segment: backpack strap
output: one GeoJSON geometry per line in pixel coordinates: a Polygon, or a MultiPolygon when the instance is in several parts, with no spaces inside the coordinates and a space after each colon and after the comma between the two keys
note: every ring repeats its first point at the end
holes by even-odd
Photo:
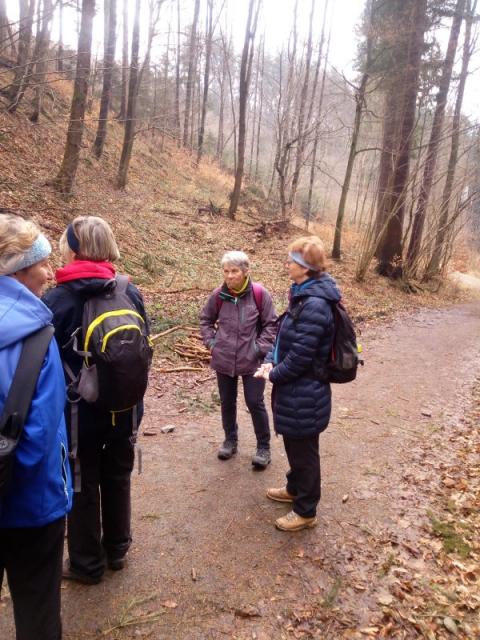
{"type": "MultiPolygon", "coordinates": [[[[259,314],[261,314],[263,303],[263,299],[264,287],[259,283],[252,281],[251,286],[254,298],[255,303],[259,314]]],[[[217,315],[218,315],[223,304],[223,300],[220,295],[222,287],[217,287],[214,291],[216,303],[217,315]]]]}
{"type": "Polygon", "coordinates": [[[115,277],[116,285],[116,290],[120,293],[126,293],[128,285],[130,281],[129,277],[125,275],[118,275],[115,277]]]}
{"type": "Polygon", "coordinates": [[[2,458],[10,457],[10,461],[5,467],[4,474],[1,479],[2,483],[2,493],[6,494],[11,478],[11,474],[14,452],[22,435],[25,422],[29,412],[32,400],[44,359],[54,332],[54,326],[48,325],[27,337],[24,341],[21,354],[8,392],[0,422],[0,454],[2,458]]]}

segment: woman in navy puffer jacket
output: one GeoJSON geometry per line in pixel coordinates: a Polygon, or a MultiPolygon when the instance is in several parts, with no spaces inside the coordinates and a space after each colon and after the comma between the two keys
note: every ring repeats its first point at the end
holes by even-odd
{"type": "Polygon", "coordinates": [[[328,426],[331,410],[331,386],[314,378],[314,361],[327,361],[332,345],[334,326],[332,304],[340,300],[341,295],[334,280],[325,270],[325,253],[320,238],[313,236],[298,239],[290,245],[287,266],[290,278],[294,281],[290,293],[290,304],[280,323],[276,341],[273,349],[256,375],[267,378],[273,383],[272,404],[276,432],[283,436],[285,448],[290,467],[285,488],[269,489],[266,495],[272,500],[293,503],[292,511],[275,522],[278,529],[289,531],[296,531],[317,525],[316,510],[320,497],[320,479],[319,434],[328,426]]]}

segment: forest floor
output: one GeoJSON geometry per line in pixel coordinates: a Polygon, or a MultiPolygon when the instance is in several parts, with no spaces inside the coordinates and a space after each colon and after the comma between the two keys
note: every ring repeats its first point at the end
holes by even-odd
{"type": "MultiPolygon", "coordinates": [[[[334,408],[330,426],[321,438],[323,489],[318,528],[293,534],[276,531],[272,522],[288,508],[267,500],[264,493],[269,486],[282,486],[287,465],[280,438],[273,438],[273,462],[265,472],[253,472],[249,459],[254,449],[253,431],[242,400],[239,407],[240,451],[234,459],[222,463],[215,454],[222,437],[213,376],[207,372],[164,375],[154,371],[147,399],[141,446],[143,453],[143,474],[133,476],[133,515],[134,541],[124,571],[107,573],[102,583],[90,587],[66,582],[62,590],[65,640],[148,638],[159,640],[265,640],[299,638],[334,639],[341,638],[480,638],[480,547],[479,543],[480,435],[480,301],[437,310],[427,309],[401,314],[385,323],[365,327],[362,336],[366,365],[354,383],[334,388],[334,408]],[[169,424],[176,428],[168,434],[161,431],[169,424]]],[[[3,597],[0,620],[0,638],[13,638],[10,601],[3,597]]]]}

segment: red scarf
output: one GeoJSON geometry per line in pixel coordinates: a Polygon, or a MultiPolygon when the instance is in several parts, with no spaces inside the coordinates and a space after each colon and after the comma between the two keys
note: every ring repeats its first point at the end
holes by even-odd
{"type": "Polygon", "coordinates": [[[55,276],[57,284],[85,278],[95,278],[108,280],[114,278],[116,274],[116,270],[112,263],[108,262],[95,262],[87,260],[74,260],[74,261],[56,271],[55,276]]]}

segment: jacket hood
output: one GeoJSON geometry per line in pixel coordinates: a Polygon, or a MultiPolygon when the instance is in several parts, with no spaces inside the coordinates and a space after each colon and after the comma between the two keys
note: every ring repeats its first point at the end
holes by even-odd
{"type": "Polygon", "coordinates": [[[52,313],[44,303],[26,287],[11,276],[0,276],[0,350],[21,340],[32,333],[52,323],[52,313]]]}
{"type": "Polygon", "coordinates": [[[308,296],[318,297],[323,298],[331,302],[339,302],[341,298],[341,293],[333,277],[328,273],[324,273],[320,278],[312,280],[306,282],[304,286],[293,285],[292,290],[292,299],[308,296]]]}

